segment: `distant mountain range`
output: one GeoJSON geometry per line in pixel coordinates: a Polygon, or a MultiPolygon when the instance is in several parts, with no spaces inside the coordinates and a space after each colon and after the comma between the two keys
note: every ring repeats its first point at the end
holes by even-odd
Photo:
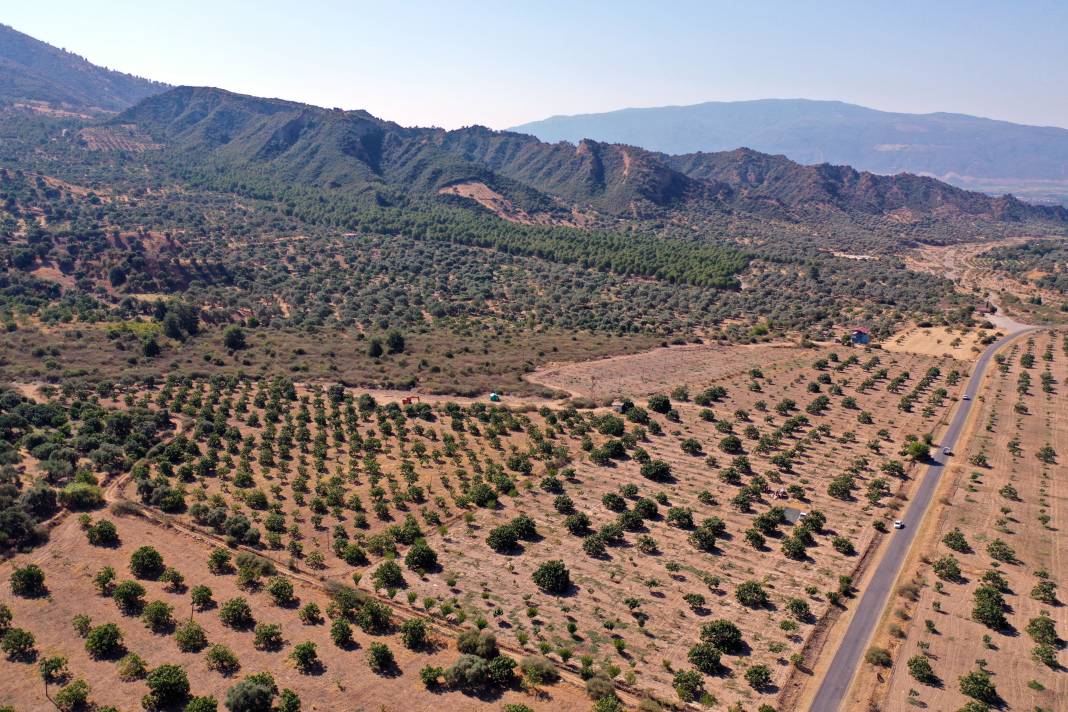
{"type": "MultiPolygon", "coordinates": [[[[803,165],[786,157],[736,146],[749,143],[738,129],[725,140],[726,151],[693,151],[696,128],[660,145],[668,151],[640,149],[634,133],[615,143],[593,140],[545,142],[529,134],[474,126],[456,130],[404,127],[360,111],[326,109],[290,101],[247,96],[209,87],[171,87],[100,67],[6,27],[0,27],[0,103],[102,115],[76,134],[83,147],[90,150],[152,151],[188,178],[217,186],[254,183],[269,194],[300,187],[335,190],[384,206],[400,206],[411,199],[439,201],[488,210],[511,221],[618,224],[621,220],[671,218],[692,226],[713,219],[719,226],[789,224],[803,233],[831,237],[844,228],[893,238],[888,244],[902,242],[902,233],[913,229],[913,239],[944,239],[915,234],[952,223],[957,235],[990,224],[1046,223],[1061,231],[1068,222],[1068,209],[1030,205],[1011,197],[992,197],[917,175],[879,175],[840,165],[803,165]]],[[[752,106],[734,105],[735,114],[763,105],[768,136],[776,134],[774,126],[818,124],[810,112],[850,115],[869,111],[846,105],[809,102],[753,102],[752,106]]],[[[632,129],[657,121],[638,120],[632,129]]],[[[655,117],[659,109],[639,115],[655,117]]],[[[990,160],[988,151],[976,161],[990,160]]]]}
{"type": "Polygon", "coordinates": [[[132,128],[191,165],[209,162],[216,170],[241,171],[289,183],[383,191],[410,195],[433,194],[458,185],[480,183],[509,200],[535,209],[556,206],[587,208],[618,216],[646,215],[666,209],[724,212],[739,211],[792,220],[804,220],[834,211],[860,220],[875,216],[901,224],[959,218],[983,221],[1068,220],[1068,210],[1035,207],[1011,198],[995,198],[915,175],[882,176],[831,165],[803,166],[786,158],[744,149],[723,152],[670,155],[624,145],[585,140],[576,143],[546,143],[526,134],[495,131],[479,126],[455,130],[406,128],[361,111],[330,110],[287,101],[246,96],[212,88],[180,87],[148,98],[110,120],[109,126],[127,131],[132,128]]]}
{"type": "Polygon", "coordinates": [[[944,113],[916,114],[885,112],[836,101],[766,99],[734,102],[711,102],[694,105],[619,110],[613,112],[554,117],[517,126],[511,130],[530,134],[549,142],[567,141],[575,144],[585,138],[636,146],[671,154],[718,151],[746,147],[766,153],[781,154],[802,164],[841,164],[880,174],[912,173],[932,176],[958,186],[996,194],[1010,192],[1035,201],[1068,203],[1068,130],[1062,128],[1029,126],[959,114],[944,113]]]}
{"type": "Polygon", "coordinates": [[[79,56],[44,43],[0,23],[0,106],[23,103],[47,105],[49,109],[81,113],[112,112],[121,110],[148,96],[167,90],[168,85],[96,66],[79,56]]]}

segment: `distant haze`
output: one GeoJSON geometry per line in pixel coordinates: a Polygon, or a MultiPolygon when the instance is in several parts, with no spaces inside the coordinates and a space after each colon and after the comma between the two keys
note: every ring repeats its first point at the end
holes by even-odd
{"type": "Polygon", "coordinates": [[[1068,203],[1068,130],[1054,127],[1035,127],[951,113],[913,114],[884,112],[842,102],[795,99],[770,99],[734,102],[711,102],[694,105],[622,110],[604,113],[554,117],[517,126],[513,130],[534,135],[543,140],[577,142],[584,138],[633,145],[670,154],[728,150],[743,146],[767,153],[781,154],[804,164],[834,163],[885,174],[908,172],[934,176],[960,186],[992,193],[1012,192],[1031,200],[1068,203]]]}

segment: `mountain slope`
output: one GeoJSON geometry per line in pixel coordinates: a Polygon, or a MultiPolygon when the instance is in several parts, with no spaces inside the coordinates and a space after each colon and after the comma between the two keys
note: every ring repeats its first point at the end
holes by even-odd
{"type": "Polygon", "coordinates": [[[146,97],[167,89],[167,85],[97,66],[78,56],[44,43],[0,23],[0,105],[21,102],[42,102],[52,107],[79,112],[118,111],[128,107],[146,97]]]}
{"type": "Polygon", "coordinates": [[[856,218],[889,218],[898,223],[950,219],[1068,221],[1068,211],[1031,206],[1011,198],[995,198],[954,188],[932,179],[909,175],[880,176],[835,166],[802,166],[781,156],[771,156],[751,150],[671,156],[629,146],[588,141],[548,144],[528,135],[472,127],[456,130],[406,128],[359,111],[329,110],[288,101],[251,97],[211,88],[180,87],[149,98],[110,120],[110,126],[133,125],[166,147],[170,155],[225,171],[236,170],[282,182],[415,196],[433,194],[448,186],[464,182],[482,182],[514,199],[541,200],[571,207],[592,207],[606,214],[621,216],[671,210],[710,214],[739,210],[803,221],[816,212],[832,211],[856,218]]]}
{"type": "Polygon", "coordinates": [[[711,102],[690,106],[632,109],[596,114],[558,116],[517,126],[513,130],[534,135],[543,140],[576,142],[584,138],[629,144],[671,154],[723,151],[745,146],[765,153],[780,154],[804,164],[832,163],[883,174],[906,172],[931,175],[961,186],[990,190],[1017,187],[1033,197],[1068,196],[1068,129],[1028,126],[958,114],[943,113],[915,114],[884,112],[836,101],[774,100],[711,102]]]}
{"type": "Polygon", "coordinates": [[[665,164],[695,179],[729,185],[734,192],[736,203],[755,210],[761,205],[774,205],[794,209],[824,209],[830,206],[852,215],[884,215],[906,222],[921,218],[940,219],[966,216],[994,221],[1015,221],[1031,219],[1066,220],[1068,213],[1064,208],[1029,205],[1011,196],[993,197],[955,187],[932,178],[906,174],[889,176],[857,171],[851,167],[826,164],[811,166],[801,165],[782,156],[773,156],[748,149],[738,149],[726,152],[685,154],[676,156],[660,155],[665,164]]]}

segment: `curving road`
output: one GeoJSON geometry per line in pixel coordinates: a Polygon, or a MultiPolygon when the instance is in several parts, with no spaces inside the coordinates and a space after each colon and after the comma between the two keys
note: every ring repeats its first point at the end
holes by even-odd
{"type": "Polygon", "coordinates": [[[870,639],[885,607],[907,553],[934,494],[948,458],[942,454],[942,449],[947,446],[952,452],[969,414],[984,373],[996,351],[1009,341],[1023,333],[1034,331],[1037,327],[1022,327],[992,344],[983,352],[975,365],[965,391],[968,399],[959,401],[957,409],[902,519],[905,525],[903,530],[892,530],[889,543],[869,583],[861,597],[854,615],[812,703],[809,712],[837,712],[847,693],[856,670],[868,647],[870,639]]]}

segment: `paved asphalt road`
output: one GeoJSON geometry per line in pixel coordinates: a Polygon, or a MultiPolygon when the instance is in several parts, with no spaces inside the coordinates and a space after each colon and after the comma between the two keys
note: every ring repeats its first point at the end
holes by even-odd
{"type": "Polygon", "coordinates": [[[1009,340],[1030,329],[1025,329],[1008,335],[988,347],[981,355],[974,368],[965,391],[970,400],[960,400],[956,412],[924,475],[902,519],[905,526],[903,530],[892,530],[889,544],[858,604],[855,614],[810,708],[810,712],[837,712],[849,688],[852,678],[866,651],[871,637],[885,607],[907,553],[936,489],[948,457],[942,455],[942,449],[947,446],[952,451],[970,411],[983,374],[996,351],[1009,340]]]}

